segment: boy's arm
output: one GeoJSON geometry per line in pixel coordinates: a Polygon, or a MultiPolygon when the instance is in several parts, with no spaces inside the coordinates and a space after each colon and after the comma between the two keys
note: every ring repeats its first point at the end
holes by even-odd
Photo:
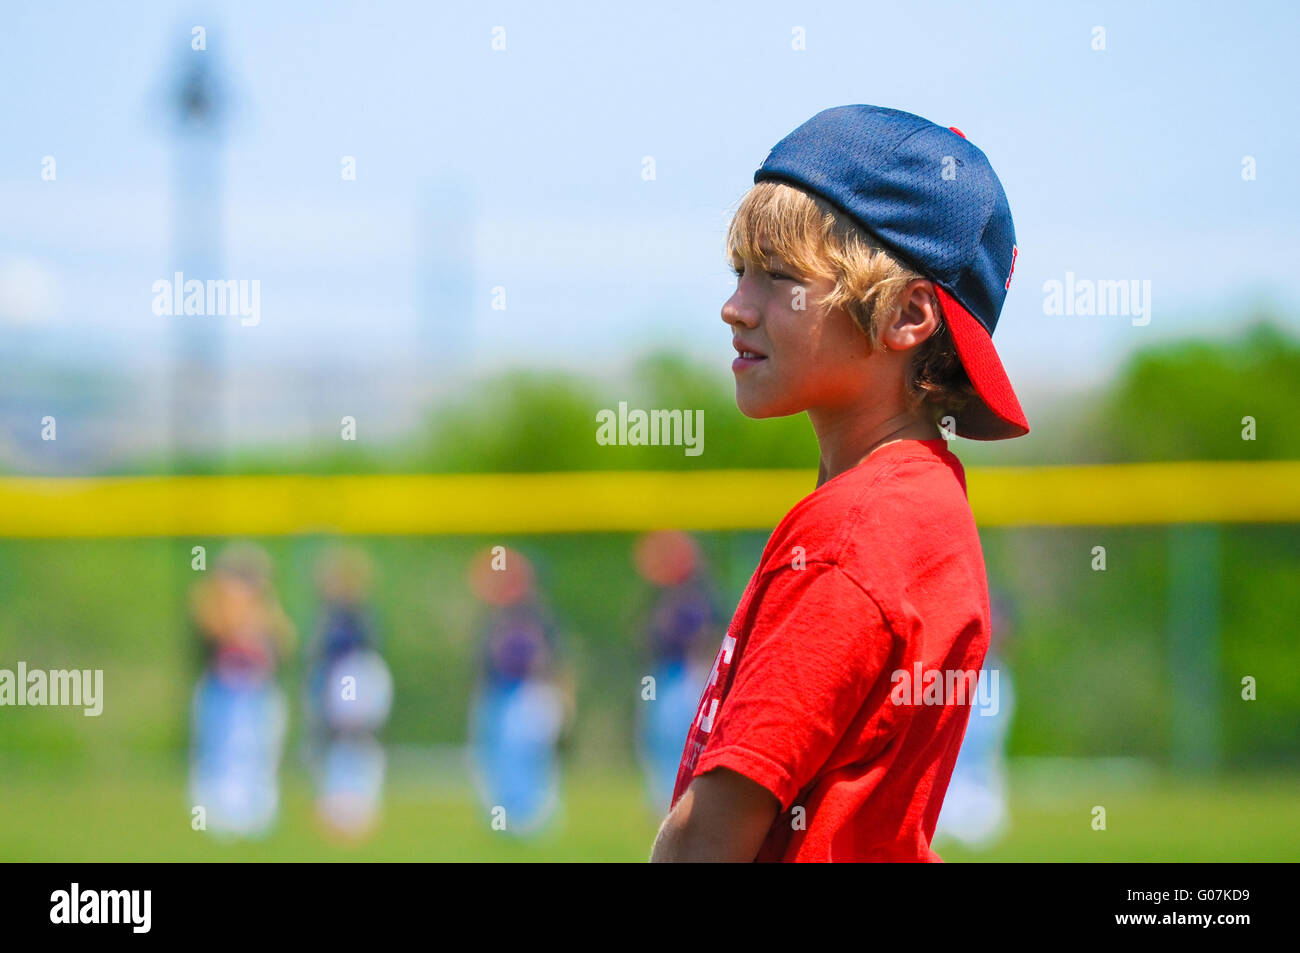
{"type": "Polygon", "coordinates": [[[651,862],[753,862],[779,811],[780,805],[772,793],[757,783],[732,770],[719,767],[698,776],[690,784],[661,826],[652,851],[651,862]]]}

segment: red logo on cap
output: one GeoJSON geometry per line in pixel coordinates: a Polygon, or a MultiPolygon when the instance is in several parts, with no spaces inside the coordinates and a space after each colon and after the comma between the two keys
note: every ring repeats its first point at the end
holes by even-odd
{"type": "Polygon", "coordinates": [[[1011,268],[1006,281],[1005,290],[1009,290],[1012,277],[1014,273],[1015,263],[1018,252],[1017,246],[1013,245],[1013,252],[1011,268]]]}

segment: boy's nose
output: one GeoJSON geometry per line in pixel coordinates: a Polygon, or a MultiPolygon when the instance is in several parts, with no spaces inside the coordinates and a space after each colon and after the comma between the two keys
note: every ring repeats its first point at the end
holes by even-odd
{"type": "Polygon", "coordinates": [[[758,313],[756,309],[746,304],[738,289],[723,305],[721,311],[722,320],[730,326],[740,324],[750,327],[756,326],[758,318],[758,313]]]}

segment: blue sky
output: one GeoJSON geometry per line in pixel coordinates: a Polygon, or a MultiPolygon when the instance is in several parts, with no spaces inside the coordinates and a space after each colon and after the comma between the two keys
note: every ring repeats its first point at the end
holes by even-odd
{"type": "Polygon", "coordinates": [[[9,3],[0,35],[0,329],[21,356],[122,368],[157,366],[168,354],[172,318],[152,314],[150,284],[171,274],[172,144],[164,114],[166,91],[183,56],[212,56],[230,85],[231,112],[222,161],[223,277],[261,280],[263,320],[254,328],[230,319],[221,331],[235,366],[348,367],[361,374],[426,364],[435,375],[505,366],[554,366],[612,373],[653,345],[677,346],[728,371],[731,337],[718,313],[734,282],[721,257],[725,221],[773,143],[822,107],[860,102],[900,107],[962,130],[989,155],[1009,194],[1021,254],[995,341],[1027,407],[1103,380],[1134,346],[1185,333],[1230,334],[1247,306],[1267,303],[1297,321],[1294,263],[1300,259],[1300,184],[1290,164],[1300,152],[1293,96],[1300,83],[1293,46],[1300,20],[1295,4],[1099,3],[602,4],[224,3],[9,3]],[[1122,317],[1054,317],[1043,314],[1043,282],[1077,277],[1152,281],[1152,322],[1141,328],[1122,317]],[[207,52],[190,51],[192,25],[207,27],[207,52]],[[357,181],[340,179],[341,156],[356,156],[357,181]],[[44,155],[56,157],[57,180],[40,179],[44,155]],[[1255,156],[1257,180],[1242,181],[1241,161],[1255,156]],[[491,309],[493,287],[506,287],[506,310],[491,309]],[[642,181],[644,155],[655,157],[656,180],[642,181]],[[493,27],[505,27],[506,50],[491,49],[493,27]],[[1106,50],[1092,50],[1093,27],[1105,27],[1106,50]],[[794,28],[804,28],[807,50],[791,49],[794,28]]]}

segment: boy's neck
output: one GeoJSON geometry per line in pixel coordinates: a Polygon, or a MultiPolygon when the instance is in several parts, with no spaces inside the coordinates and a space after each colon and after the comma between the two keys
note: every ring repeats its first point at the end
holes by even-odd
{"type": "Polygon", "coordinates": [[[859,464],[875,451],[888,444],[907,439],[920,440],[941,439],[942,435],[936,424],[914,413],[905,412],[883,419],[874,419],[861,414],[826,414],[810,410],[809,415],[821,450],[817,487],[859,464]]]}

